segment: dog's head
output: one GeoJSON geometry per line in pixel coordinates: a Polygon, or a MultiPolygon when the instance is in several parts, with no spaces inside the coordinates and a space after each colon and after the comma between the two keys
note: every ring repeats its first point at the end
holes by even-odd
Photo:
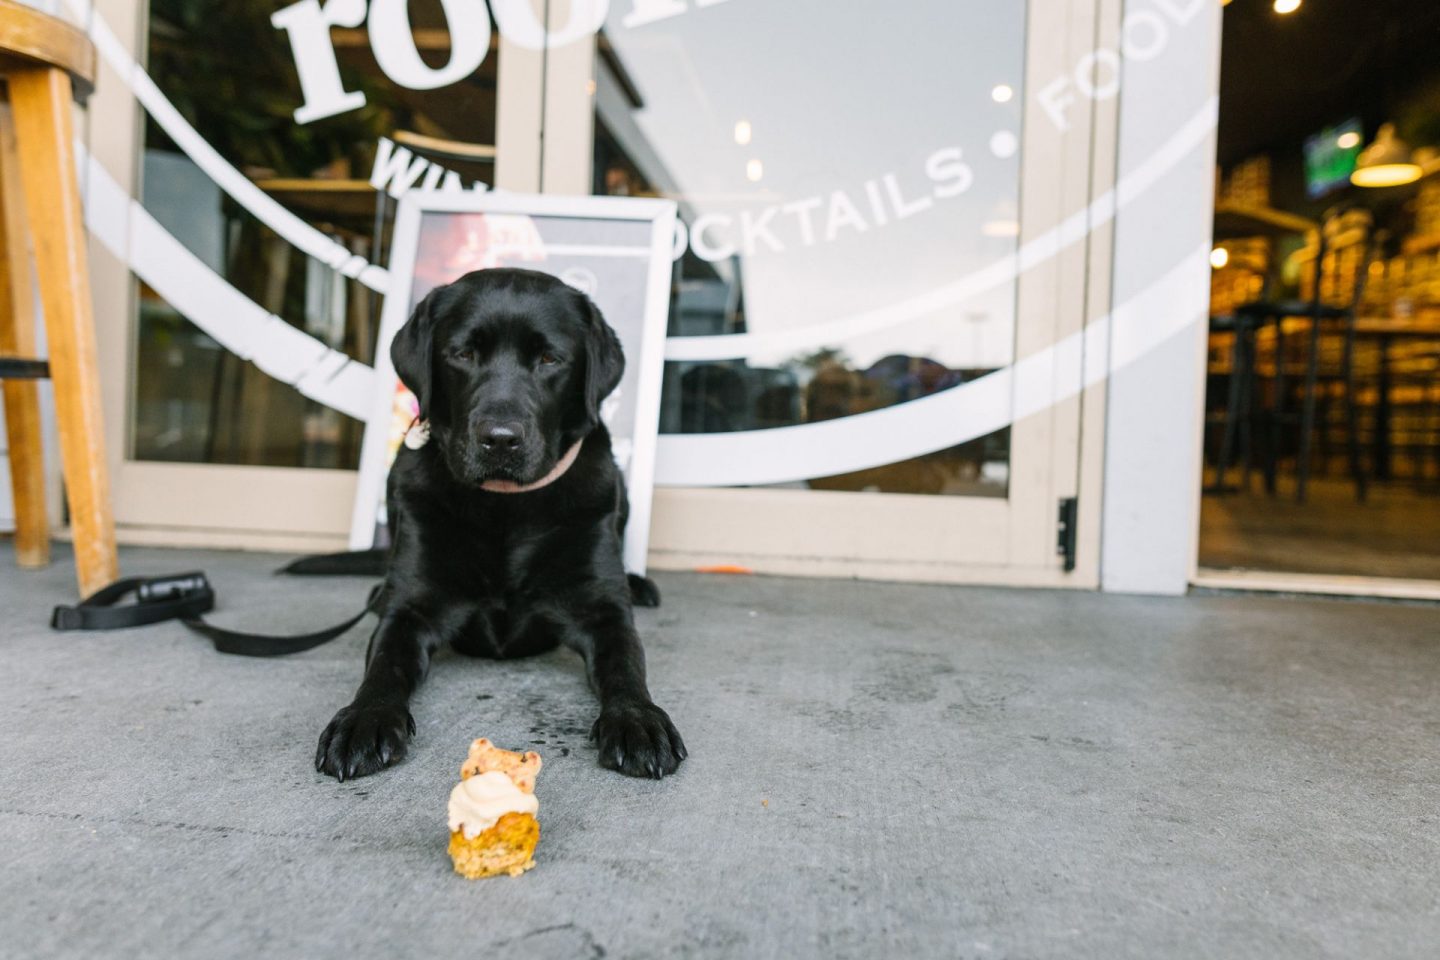
{"type": "Polygon", "coordinates": [[[428,294],[393,340],[390,357],[400,379],[418,398],[421,419],[430,421],[432,443],[437,443],[450,470],[460,481],[475,484],[498,479],[527,485],[545,476],[568,449],[597,426],[601,401],[618,386],[625,366],[619,339],[587,296],[548,274],[516,269],[492,269],[472,272],[428,294]]]}

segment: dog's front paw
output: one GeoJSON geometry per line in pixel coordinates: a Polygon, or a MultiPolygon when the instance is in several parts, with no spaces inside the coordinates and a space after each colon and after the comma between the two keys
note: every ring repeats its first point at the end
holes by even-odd
{"type": "Polygon", "coordinates": [[[667,714],[657,706],[647,701],[611,705],[604,708],[592,729],[591,737],[597,742],[600,764],[629,776],[658,778],[674,773],[687,754],[683,741],[667,714]]]}
{"type": "Polygon", "coordinates": [[[415,731],[414,719],[404,705],[388,704],[363,705],[351,704],[338,712],[321,734],[315,758],[316,769],[341,781],[369,775],[401,761],[405,755],[408,741],[415,731]]]}

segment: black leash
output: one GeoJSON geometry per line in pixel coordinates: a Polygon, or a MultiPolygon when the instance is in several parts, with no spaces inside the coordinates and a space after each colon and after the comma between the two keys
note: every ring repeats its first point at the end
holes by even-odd
{"type": "Polygon", "coordinates": [[[353,627],[379,606],[383,584],[378,584],[371,590],[365,606],[359,613],[343,622],[316,632],[292,635],[268,635],[229,630],[206,622],[201,615],[213,610],[215,593],[204,573],[196,572],[151,578],[137,577],[124,578],[98,591],[75,606],[59,605],[53,611],[51,625],[55,630],[110,630],[146,625],[176,619],[192,630],[208,638],[219,653],[255,657],[271,657],[303,652],[333,640],[353,627]],[[136,595],[134,604],[116,605],[132,591],[136,595]]]}
{"type": "Polygon", "coordinates": [[[57,630],[109,630],[150,624],[177,618],[196,618],[214,608],[215,594],[204,574],[196,572],[153,578],[133,577],[123,578],[101,589],[75,606],[56,605],[52,615],[51,626],[57,630]],[[137,601],[131,605],[115,606],[122,598],[133,592],[137,601]]]}

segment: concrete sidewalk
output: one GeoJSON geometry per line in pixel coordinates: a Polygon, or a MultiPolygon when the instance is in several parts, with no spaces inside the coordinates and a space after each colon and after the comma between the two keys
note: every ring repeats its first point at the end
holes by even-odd
{"type": "MultiPolygon", "coordinates": [[[[16,571],[8,545],[0,547],[0,851],[0,956],[21,958],[718,957],[754,958],[1329,957],[1435,958],[1440,952],[1440,614],[1428,607],[1212,596],[1181,599],[660,574],[665,607],[640,613],[655,695],[683,732],[692,756],[677,776],[656,784],[600,770],[585,735],[596,711],[577,660],[565,652],[503,665],[443,654],[413,707],[418,730],[407,762],[378,776],[341,785],[312,771],[317,733],[354,690],[367,630],[284,661],[222,657],[177,625],[108,634],[53,634],[46,627],[50,605],[74,599],[67,556],[39,574],[16,571]],[[522,878],[467,883],[452,874],[446,852],[445,800],[470,739],[479,736],[542,752],[539,866],[522,878]]],[[[215,621],[254,630],[295,631],[338,622],[364,602],[366,581],[274,578],[277,556],[130,549],[122,558],[127,574],[205,568],[221,593],[215,621]]]]}

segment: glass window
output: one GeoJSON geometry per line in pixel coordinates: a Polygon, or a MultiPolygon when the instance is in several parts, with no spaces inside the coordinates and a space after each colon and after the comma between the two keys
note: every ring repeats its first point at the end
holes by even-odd
{"type": "MultiPolygon", "coordinates": [[[[880,8],[860,3],[757,3],[734,0],[711,4],[632,0],[612,5],[598,48],[594,190],[603,194],[664,195],[678,200],[685,231],[678,239],[671,337],[700,339],[673,347],[666,372],[662,432],[699,433],[757,430],[853,416],[936,394],[1013,362],[1015,335],[1015,284],[1002,263],[1017,247],[1025,5],[926,0],[880,8]]],[[[819,489],[995,496],[1007,494],[1008,429],[948,450],[804,484],[819,489]]]]}
{"type": "MultiPolygon", "coordinates": [[[[378,150],[382,163],[409,151],[407,171],[447,178],[462,186],[493,179],[499,36],[492,31],[489,50],[453,44],[441,0],[409,0],[407,38],[394,33],[379,62],[367,23],[314,25],[304,17],[344,19],[351,4],[249,0],[202,3],[191,0],[151,0],[147,70],[162,91],[211,146],[272,198],[359,257],[383,265],[390,200],[370,185],[378,150]],[[412,89],[414,76],[480,58],[478,68],[432,89],[412,89]],[[339,91],[329,87],[327,69],[338,73],[339,91]]],[[[194,322],[215,319],[182,316],[155,291],[141,285],[131,447],[135,459],[299,467],[355,468],[363,424],[305,396],[223,348],[194,322]]],[[[364,285],[311,258],[231,199],[152,121],[146,121],[142,203],[203,265],[260,307],[323,343],[367,364],[372,360],[380,297],[364,285]]]]}

